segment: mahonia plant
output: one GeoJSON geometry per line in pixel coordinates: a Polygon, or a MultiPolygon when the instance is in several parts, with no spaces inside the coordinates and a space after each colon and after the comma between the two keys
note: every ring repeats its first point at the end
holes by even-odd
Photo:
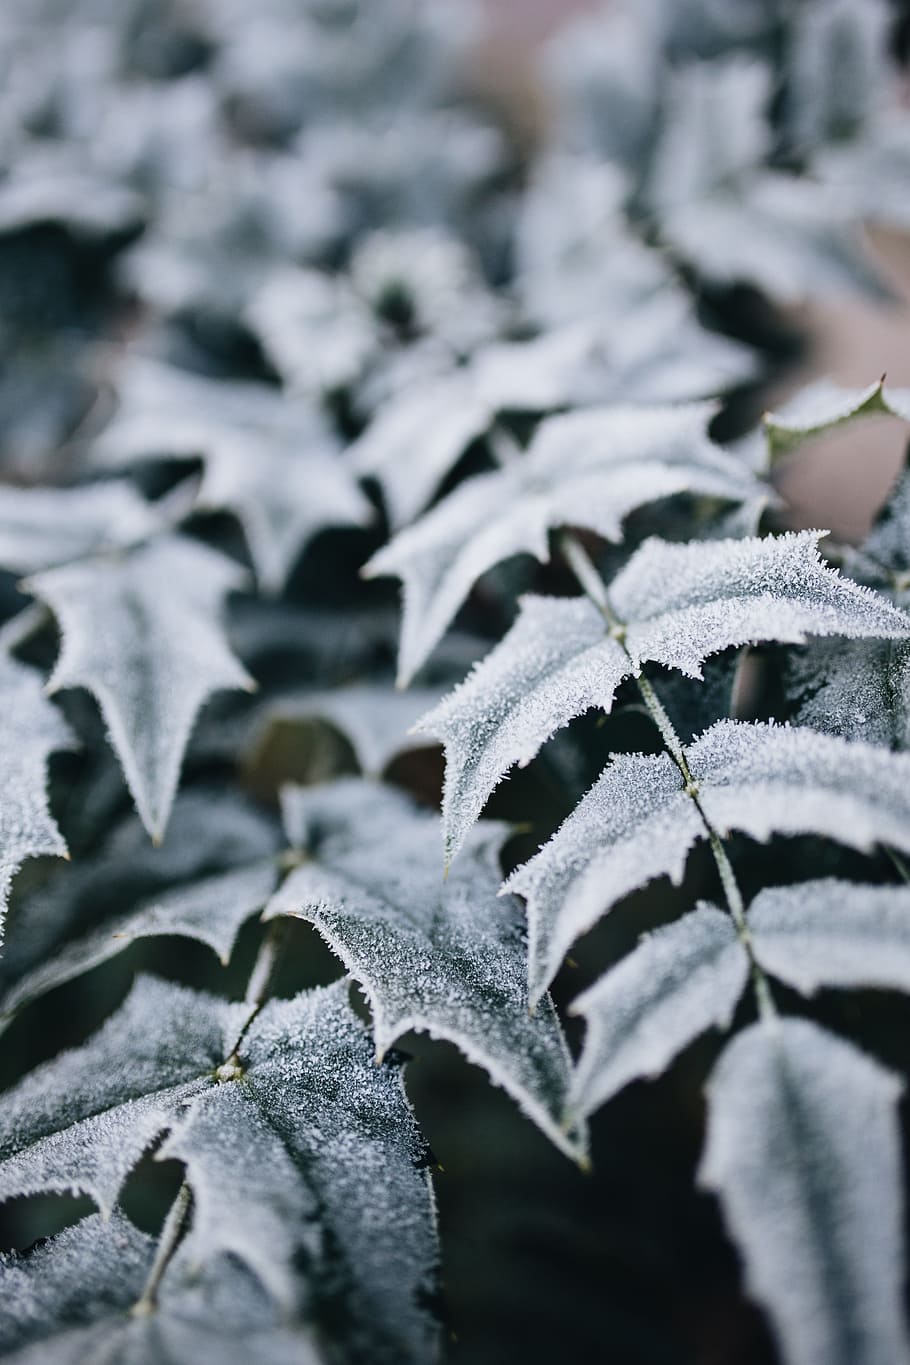
{"type": "MultiPolygon", "coordinates": [[[[546,60],[554,118],[531,150],[468,79],[475,30],[467,6],[444,0],[16,0],[0,13],[0,460],[0,922],[0,1073],[0,1351],[12,1362],[180,1365],[216,1357],[230,1365],[427,1365],[461,1349],[448,1336],[435,1189],[444,1188],[407,1061],[423,1034],[483,1070],[582,1189],[618,1092],[661,1075],[707,1033],[706,1128],[697,1185],[716,1196],[745,1278],[786,1365],[894,1365],[907,1360],[899,1075],[833,1026],[818,991],[910,991],[910,476],[902,473],[863,545],[831,545],[824,530],[794,529],[775,482],[776,464],[825,432],[881,414],[910,423],[910,391],[817,384],[754,426],[761,385],[782,359],[768,333],[775,304],[848,287],[880,298],[888,287],[860,240],[863,222],[907,227],[908,133],[884,0],[618,0],[560,35],[546,60]],[[578,994],[566,958],[608,913],[650,885],[660,923],[627,952],[607,952],[578,994]],[[389,578],[404,584],[400,628],[389,578]]],[[[494,1120],[469,1143],[496,1149],[494,1120]]]]}

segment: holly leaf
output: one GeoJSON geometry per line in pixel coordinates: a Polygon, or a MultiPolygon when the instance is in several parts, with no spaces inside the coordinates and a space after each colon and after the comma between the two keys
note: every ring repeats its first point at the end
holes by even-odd
{"type": "Polygon", "coordinates": [[[51,1361],[56,1365],[76,1365],[89,1359],[119,1365],[140,1359],[177,1361],[203,1357],[216,1343],[219,1357],[226,1365],[241,1365],[250,1358],[267,1365],[321,1365],[325,1358],[315,1346],[310,1329],[277,1310],[247,1269],[226,1255],[200,1268],[180,1250],[164,1271],[152,1301],[144,1295],[155,1264],[156,1243],[118,1211],[108,1220],[93,1214],[24,1255],[4,1257],[0,1263],[4,1280],[14,1291],[0,1311],[0,1338],[6,1358],[21,1365],[51,1361]]]}
{"type": "Polygon", "coordinates": [[[0,759],[4,795],[0,807],[0,933],[2,931],[13,877],[27,859],[41,856],[68,857],[66,843],[51,813],[47,795],[48,761],[53,751],[73,748],[76,742],[61,714],[45,697],[39,673],[12,658],[4,648],[0,647],[0,704],[2,708],[0,759]]]}
{"type": "Polygon", "coordinates": [[[215,689],[235,687],[250,690],[254,684],[231,652],[216,619],[226,594],[242,585],[244,575],[233,562],[198,543],[179,537],[164,537],[113,561],[97,559],[49,570],[28,580],[25,587],[52,608],[62,631],[62,649],[48,686],[51,692],[80,685],[93,693],[99,704],[138,811],[153,840],[162,839],[176,791],[183,754],[199,707],[215,689]]]}
{"type": "Polygon", "coordinates": [[[348,780],[317,789],[290,789],[285,796],[285,817],[291,842],[301,851],[302,864],[290,874],[266,910],[266,919],[289,914],[312,922],[365,991],[371,1007],[377,1055],[381,1058],[397,1039],[412,1029],[454,1042],[468,1060],[483,1067],[560,1149],[576,1157],[583,1153],[584,1132],[565,1133],[560,1125],[568,1075],[568,1056],[553,1004],[546,998],[532,1017],[528,1005],[523,917],[517,900],[496,901],[501,877],[497,854],[507,832],[499,825],[476,831],[457,870],[443,881],[438,860],[439,822],[396,792],[367,783],[348,780]]]}
{"type": "Polygon", "coordinates": [[[808,996],[823,987],[873,987],[907,991],[910,987],[910,887],[853,884],[830,878],[783,887],[766,888],[758,893],[748,910],[749,931],[757,961],[769,972],[808,996]]]}
{"type": "Polygon", "coordinates": [[[749,962],[730,916],[708,906],[701,906],[678,921],[646,936],[637,947],[572,1003],[571,1013],[583,1015],[587,1024],[584,1047],[573,1074],[567,1113],[575,1122],[593,1112],[633,1079],[657,1077],[694,1038],[711,1027],[727,1029],[748,978],[749,962]]]}
{"type": "Polygon", "coordinates": [[[368,561],[366,576],[395,575],[404,582],[404,607],[398,681],[404,685],[420,667],[458,611],[476,580],[496,563],[524,552],[544,562],[549,558],[548,530],[569,524],[589,528],[610,541],[622,539],[622,521],[636,506],[687,491],[737,502],[757,496],[759,487],[750,474],[709,440],[705,430],[713,410],[706,404],[693,404],[670,409],[601,408],[552,417],[541,424],[527,452],[504,469],[470,479],[368,561]]]}
{"type": "Polygon", "coordinates": [[[162,529],[161,515],[126,482],[112,481],[72,488],[4,488],[0,500],[0,566],[16,573],[31,573],[91,555],[126,548],[150,537],[162,529]]]}
{"type": "Polygon", "coordinates": [[[845,388],[824,378],[802,390],[780,410],[764,415],[763,426],[772,461],[789,454],[806,441],[868,416],[891,415],[910,422],[910,390],[885,388],[884,378],[862,389],[845,388]]]}
{"type": "Polygon", "coordinates": [[[784,536],[675,544],[649,538],[632,556],[606,590],[603,611],[586,599],[525,598],[517,621],[498,647],[417,728],[442,739],[446,752],[446,779],[443,804],[446,859],[450,861],[490,794],[513,764],[527,765],[547,739],[576,716],[595,706],[609,712],[618,683],[651,660],[701,679],[704,660],[725,649],[768,640],[801,644],[807,635],[910,636],[910,618],[877,594],[844,578],[821,561],[816,546],[821,533],[803,532],[784,536]]]}
{"type": "Polygon", "coordinates": [[[722,836],[734,829],[762,842],[772,835],[819,834],[865,852],[881,844],[910,852],[910,757],[808,730],[726,720],[714,725],[684,751],[693,780],[687,787],[671,755],[618,754],[550,841],[506,881],[504,889],[526,896],[528,902],[530,987],[532,1000],[550,983],[567,948],[623,896],[663,874],[679,885],[690,848],[709,833],[705,820],[722,836]],[[850,773],[850,786],[845,788],[843,773],[850,773]]]}
{"type": "Polygon", "coordinates": [[[858,1361],[905,1362],[910,1358],[902,1303],[903,1243],[901,1224],[901,1157],[896,1107],[902,1089],[899,1080],[857,1050],[808,1021],[789,1018],[757,1023],[736,1037],[723,1053],[709,1083],[708,1134],[699,1174],[700,1183],[720,1196],[728,1228],[745,1261],[746,1287],[768,1312],[783,1354],[796,1365],[852,1365],[858,1361]]]}
{"type": "Polygon", "coordinates": [[[850,739],[858,739],[896,749],[905,749],[910,741],[910,646],[905,642],[885,640],[861,645],[824,641],[814,642],[804,651],[794,654],[787,659],[785,677],[787,696],[796,704],[795,715],[800,724],[850,739]]]}
{"type": "Polygon", "coordinates": [[[352,1342],[357,1359],[422,1362],[435,1356],[435,1329],[423,1305],[431,1289],[436,1250],[425,1154],[395,1066],[375,1066],[366,1031],[349,1006],[347,981],[263,1006],[233,1004],[150,978],[140,978],[124,1005],[89,1042],[36,1069],[6,1094],[0,1137],[0,1198],[48,1190],[83,1191],[110,1214],[124,1180],[142,1153],[164,1133],[172,1134],[160,1154],[181,1158],[199,1212],[181,1249],[190,1265],[205,1265],[229,1252],[246,1266],[285,1309],[300,1310],[312,1294],[311,1312],[329,1314],[332,1301],[342,1301],[345,1316],[334,1330],[352,1342]],[[299,1277],[294,1264],[303,1253],[312,1258],[309,1282],[299,1277]]]}
{"type": "Polygon", "coordinates": [[[209,380],[141,357],[133,357],[120,373],[118,388],[120,408],[94,445],[94,460],[106,466],[121,467],[154,459],[203,459],[204,473],[196,504],[201,508],[230,510],[241,521],[259,581],[269,591],[279,590],[305,545],[321,530],[331,526],[366,525],[373,511],[338,457],[333,438],[308,403],[288,398],[262,384],[209,380]]]}

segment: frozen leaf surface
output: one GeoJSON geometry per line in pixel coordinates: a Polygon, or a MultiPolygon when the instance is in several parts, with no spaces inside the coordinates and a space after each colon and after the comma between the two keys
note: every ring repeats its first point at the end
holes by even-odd
{"type": "Polygon", "coordinates": [[[257,863],[193,881],[151,898],[127,915],[113,916],[95,929],[65,945],[59,952],[22,976],[0,1002],[0,1031],[25,1005],[123,951],[139,939],[161,936],[187,937],[208,945],[226,966],[242,924],[265,905],[279,876],[275,861],[257,863]]]}
{"type": "Polygon", "coordinates": [[[812,642],[805,651],[790,657],[787,662],[786,684],[789,697],[797,703],[796,717],[800,723],[822,731],[898,749],[907,748],[910,741],[910,645],[902,641],[883,641],[863,645],[828,641],[812,642]]]}
{"type": "Polygon", "coordinates": [[[806,1021],[789,1019],[753,1025],[729,1044],[710,1080],[707,1141],[699,1181],[720,1196],[728,1227],[745,1260],[747,1288],[769,1313],[785,1357],[796,1365],[902,1365],[909,1357],[902,1301],[903,1251],[899,1137],[896,1109],[901,1087],[899,1081],[850,1045],[806,1021]]]}
{"type": "Polygon", "coordinates": [[[252,1359],[267,1365],[317,1365],[324,1360],[307,1329],[280,1316],[256,1282],[241,1265],[224,1257],[199,1267],[181,1250],[166,1269],[150,1311],[133,1314],[130,1310],[139,1302],[151,1271],[156,1248],[154,1240],[137,1229],[117,1211],[108,1221],[94,1214],[24,1256],[8,1257],[0,1272],[15,1291],[5,1301],[9,1309],[0,1319],[0,1337],[6,1358],[21,1365],[40,1362],[55,1365],[81,1365],[86,1359],[110,1365],[130,1365],[150,1360],[175,1365],[216,1352],[225,1365],[241,1365],[252,1359]]]}
{"type": "Polygon", "coordinates": [[[133,359],[120,377],[120,410],[95,445],[95,461],[117,467],[158,458],[203,459],[205,472],[198,495],[199,507],[227,509],[235,514],[243,526],[259,580],[269,592],[280,588],[305,545],[321,530],[330,526],[366,524],[372,510],[335,451],[333,439],[311,407],[258,384],[209,380],[147,360],[133,359]]]}
{"type": "Polygon", "coordinates": [[[3,926],[12,878],[25,860],[37,856],[67,857],[66,845],[49,808],[47,796],[48,757],[56,750],[73,748],[74,739],[61,714],[44,696],[40,674],[15,660],[0,646],[0,703],[2,707],[0,762],[3,795],[0,801],[0,932],[3,926]]]}
{"type": "Polygon", "coordinates": [[[394,574],[404,582],[404,608],[399,673],[402,684],[410,679],[434,647],[464,601],[477,578],[502,560],[524,552],[548,560],[548,530],[569,524],[590,529],[609,540],[621,540],[623,519],[637,506],[684,492],[695,492],[737,502],[757,496],[760,487],[741,465],[711,442],[705,431],[713,410],[709,405],[694,404],[666,409],[602,408],[552,417],[541,424],[526,454],[501,470],[470,479],[373,557],[365,571],[371,576],[394,574]]]}
{"type": "Polygon", "coordinates": [[[451,858],[495,786],[514,763],[527,764],[552,734],[579,714],[596,705],[609,712],[618,683],[649,659],[700,679],[705,659],[726,648],[769,640],[801,644],[807,635],[900,636],[910,635],[910,618],[877,594],[850,581],[822,563],[817,552],[818,533],[673,545],[654,539],[645,542],[608,586],[605,613],[586,600],[525,598],[518,621],[502,642],[419,727],[444,740],[447,766],[443,808],[447,860],[451,858]]]}
{"type": "Polygon", "coordinates": [[[113,481],[70,489],[38,488],[4,488],[0,494],[0,565],[16,573],[31,573],[95,553],[126,547],[143,540],[161,529],[161,520],[154,508],[141,497],[128,482],[113,481]]]}
{"type": "Polygon", "coordinates": [[[881,886],[846,883],[832,878],[761,890],[749,909],[749,927],[757,960],[769,972],[808,995],[823,987],[874,987],[910,991],[910,888],[903,886],[881,886]]]}
{"type": "Polygon", "coordinates": [[[759,841],[774,835],[816,834],[867,852],[879,844],[910,851],[910,757],[804,729],[726,721],[714,725],[685,750],[695,784],[698,804],[686,791],[679,771],[670,756],[618,755],[549,842],[506,881],[506,888],[527,897],[530,938],[529,965],[532,999],[548,985],[569,945],[621,898],[662,874],[679,884],[690,847],[708,834],[703,815],[721,835],[736,829],[759,841]]]}
{"type": "Polygon", "coordinates": [[[38,1068],[5,1096],[0,1143],[0,1197],[62,1189],[88,1192],[108,1214],[130,1169],[161,1134],[171,1131],[162,1153],[183,1159],[199,1213],[181,1250],[190,1266],[202,1267],[228,1252],[246,1265],[287,1312],[307,1306],[318,1315],[340,1300],[344,1311],[342,1334],[355,1344],[355,1359],[421,1364],[435,1357],[435,1328],[424,1306],[432,1291],[437,1248],[426,1155],[394,1065],[375,1066],[370,1038],[348,1003],[349,982],[268,1004],[258,1013],[248,1004],[233,1004],[149,978],[140,978],[123,1008],[88,1043],[38,1068]],[[294,1265],[303,1254],[311,1266],[309,1282],[301,1281],[294,1265]]]}
{"type": "Polygon", "coordinates": [[[476,831],[460,863],[444,881],[438,855],[439,822],[393,791],[364,782],[344,781],[320,790],[290,789],[285,802],[289,836],[307,858],[277,892],[266,915],[294,914],[312,922],[366,991],[371,1005],[377,1054],[381,1056],[401,1035],[412,1029],[454,1042],[469,1060],[484,1067],[558,1146],[577,1156],[584,1138],[577,1133],[568,1138],[559,1126],[568,1078],[568,1056],[553,1005],[547,998],[533,1017],[529,1014],[523,917],[516,899],[496,900],[501,878],[497,854],[506,833],[500,825],[476,831]]]}
{"type": "Polygon", "coordinates": [[[748,957],[738,940],[732,918],[712,907],[702,906],[676,922],[644,938],[637,948],[573,1002],[572,1012],[583,1015],[588,1025],[584,1048],[574,1072],[569,1100],[570,1115],[589,1115],[631,1080],[658,1076],[693,1039],[711,1027],[728,1028],[748,976],[748,957]]]}
{"type": "Polygon", "coordinates": [[[111,1213],[128,1172],[160,1133],[167,1128],[189,1099],[209,1083],[230,1049],[231,1033],[242,1025],[244,1008],[150,978],[140,978],[123,1007],[86,1043],[35,1069],[5,1095],[0,1130],[0,1198],[52,1190],[90,1194],[104,1213],[111,1213]]]}
{"type": "Polygon", "coordinates": [[[51,690],[83,685],[96,696],[141,818],[154,839],[162,838],[177,787],[182,758],[198,710],[212,692],[221,688],[251,688],[251,680],[230,650],[217,620],[226,595],[243,582],[243,575],[231,561],[192,540],[167,536],[114,561],[95,560],[50,570],[29,579],[29,589],[53,609],[62,630],[62,649],[49,684],[51,690]]]}

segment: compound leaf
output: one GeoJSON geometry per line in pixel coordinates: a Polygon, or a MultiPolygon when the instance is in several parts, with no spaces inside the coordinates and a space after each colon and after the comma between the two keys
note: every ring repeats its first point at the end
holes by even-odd
{"type": "Polygon", "coordinates": [[[701,906],[681,919],[646,936],[636,949],[573,1002],[572,1012],[584,1016],[587,1026],[584,1048],[574,1071],[567,1111],[575,1119],[593,1112],[630,1081],[642,1077],[654,1078],[697,1036],[711,1027],[728,1028],[748,976],[749,962],[730,916],[708,906],[701,906]]]}
{"type": "Polygon", "coordinates": [[[527,452],[503,469],[469,480],[375,555],[363,571],[369,576],[391,574],[404,580],[404,607],[398,682],[407,683],[437,643],[480,576],[504,559],[526,552],[543,562],[549,557],[548,530],[569,524],[587,528],[614,542],[622,538],[622,520],[639,505],[688,491],[737,502],[758,496],[760,486],[740,463],[714,445],[705,432],[713,410],[708,404],[690,404],[668,409],[600,408],[551,417],[541,424],[527,452]]]}
{"type": "Polygon", "coordinates": [[[766,888],[758,893],[750,907],[748,921],[756,958],[767,971],[809,996],[821,987],[876,987],[910,991],[910,887],[863,885],[828,878],[785,887],[766,888]]]}
{"type": "Polygon", "coordinates": [[[518,901],[495,898],[501,879],[497,855],[506,833],[501,825],[475,831],[460,865],[443,881],[438,856],[439,820],[420,811],[405,796],[366,782],[346,780],[317,790],[289,789],[285,807],[289,835],[305,860],[287,879],[267,909],[267,918],[289,913],[311,921],[366,991],[371,1007],[378,1056],[411,1028],[454,1042],[469,1060],[484,1067],[561,1149],[578,1156],[584,1135],[567,1135],[559,1128],[568,1077],[568,1056],[553,1004],[545,999],[534,1016],[529,1015],[523,918],[518,901]]]}
{"type": "Polygon", "coordinates": [[[549,842],[507,880],[504,888],[525,896],[528,900],[530,985],[532,999],[550,983],[568,946],[622,897],[662,874],[680,883],[689,849],[708,834],[705,818],[721,836],[735,829],[763,842],[772,834],[824,836],[865,852],[880,844],[910,851],[910,757],[804,729],[726,720],[717,723],[685,750],[694,785],[689,794],[671,756],[618,755],[549,842]]]}
{"type": "Polygon", "coordinates": [[[788,1018],[755,1024],[729,1043],[710,1080],[707,1141],[699,1181],[720,1196],[729,1230],[744,1257],[748,1290],[767,1309],[787,1360],[796,1365],[899,1365],[909,1358],[902,1302],[901,1160],[896,1108],[901,1089],[899,1081],[856,1049],[807,1021],[788,1018]]]}
{"type": "Polygon", "coordinates": [[[115,561],[92,560],[45,571],[28,580],[28,589],[52,607],[62,630],[62,649],[48,689],[84,686],[96,696],[140,816],[155,841],[163,837],[176,790],[183,754],[198,710],[212,692],[221,688],[250,688],[254,685],[230,649],[216,620],[225,596],[243,582],[243,575],[233,562],[196,542],[174,536],[161,538],[115,561]]]}
{"type": "Polygon", "coordinates": [[[853,583],[822,563],[817,553],[818,532],[804,532],[776,537],[676,544],[650,539],[638,549],[608,587],[606,614],[586,600],[525,598],[518,621],[504,639],[462,684],[418,725],[419,729],[444,740],[447,764],[443,809],[447,861],[451,859],[495,786],[514,763],[527,764],[555,731],[595,705],[609,712],[618,683],[650,659],[700,679],[706,658],[726,648],[769,640],[801,644],[807,635],[910,636],[910,617],[867,588],[853,583]]]}

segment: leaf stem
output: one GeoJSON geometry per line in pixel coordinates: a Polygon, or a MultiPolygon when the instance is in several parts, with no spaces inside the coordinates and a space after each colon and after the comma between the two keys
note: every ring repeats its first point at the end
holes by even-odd
{"type": "Polygon", "coordinates": [[[180,1240],[192,1202],[191,1189],[184,1180],[169,1211],[160,1236],[154,1260],[141,1295],[130,1311],[133,1317],[146,1317],[153,1313],[157,1306],[157,1295],[161,1280],[180,1240]]]}
{"type": "MultiPolygon", "coordinates": [[[[676,764],[683,779],[685,792],[694,802],[706,830],[730,916],[733,920],[739,940],[748,957],[759,1013],[765,1021],[775,1018],[777,1014],[769,982],[755,956],[745,912],[744,901],[722,838],[708,818],[699,799],[698,782],[689,765],[684,746],[670,718],[648,678],[640,673],[635,680],[645,708],[659,732],[668,752],[676,764]]],[[[625,629],[611,608],[605,586],[595,566],[578,538],[570,532],[563,532],[559,539],[564,556],[584,592],[603,614],[609,626],[611,636],[617,641],[634,664],[625,642],[625,629]]]]}

